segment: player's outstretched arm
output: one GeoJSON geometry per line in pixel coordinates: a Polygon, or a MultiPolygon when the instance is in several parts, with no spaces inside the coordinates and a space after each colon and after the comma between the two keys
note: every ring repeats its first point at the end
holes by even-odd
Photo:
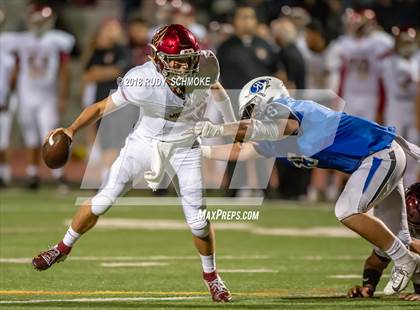
{"type": "Polygon", "coordinates": [[[111,112],[117,108],[112,99],[111,95],[103,100],[95,103],[88,107],[84,109],[74,122],[70,126],[66,128],[59,128],[54,130],[47,135],[48,138],[53,132],[61,130],[63,131],[72,139],[75,134],[81,129],[95,122],[101,118],[106,114],[111,112]]]}
{"type": "Polygon", "coordinates": [[[379,282],[383,272],[389,264],[389,260],[384,258],[380,258],[373,250],[371,254],[365,261],[363,275],[363,281],[362,286],[356,285],[348,290],[347,297],[352,298],[359,298],[357,297],[366,298],[373,297],[376,287],[379,282]]]}
{"type": "Polygon", "coordinates": [[[242,161],[260,158],[263,157],[258,153],[257,153],[253,145],[254,144],[250,142],[242,143],[236,142],[238,143],[221,145],[211,146],[201,146],[203,157],[210,159],[228,161],[242,161]]]}
{"type": "Polygon", "coordinates": [[[205,138],[220,137],[220,136],[227,137],[233,137],[237,141],[252,140],[256,141],[263,140],[272,140],[270,141],[280,140],[296,133],[299,127],[298,121],[291,119],[279,119],[275,121],[262,121],[254,119],[249,119],[225,124],[213,124],[207,121],[201,122],[197,122],[193,130],[195,135],[205,138]]]}

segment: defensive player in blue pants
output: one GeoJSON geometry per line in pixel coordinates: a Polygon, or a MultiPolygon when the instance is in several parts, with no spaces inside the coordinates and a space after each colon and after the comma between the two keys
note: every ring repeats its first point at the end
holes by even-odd
{"type": "Polygon", "coordinates": [[[404,290],[413,274],[420,265],[420,256],[406,249],[412,241],[408,230],[402,177],[406,166],[405,152],[419,160],[420,149],[397,135],[393,127],[385,127],[371,121],[332,110],[313,101],[292,99],[281,80],[271,77],[261,77],[250,81],[242,90],[238,99],[242,121],[226,124],[213,124],[207,121],[196,123],[194,130],[196,135],[205,138],[220,136],[236,137],[236,141],[249,141],[217,146],[202,146],[203,157],[221,160],[245,160],[264,157],[276,157],[288,163],[301,168],[310,168],[314,167],[335,169],[351,175],[335,206],[336,217],[345,225],[373,244],[377,252],[390,258],[394,263],[390,279],[384,290],[385,294],[390,295],[404,290]],[[374,206],[374,217],[366,212],[374,206]]]}

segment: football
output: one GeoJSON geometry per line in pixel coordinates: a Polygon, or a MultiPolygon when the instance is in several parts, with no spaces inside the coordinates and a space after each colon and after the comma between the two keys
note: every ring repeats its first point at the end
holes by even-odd
{"type": "Polygon", "coordinates": [[[68,160],[70,156],[71,152],[71,138],[62,131],[58,131],[51,134],[48,138],[43,145],[42,150],[42,156],[45,163],[49,168],[54,169],[60,168],[64,166],[68,160]]]}

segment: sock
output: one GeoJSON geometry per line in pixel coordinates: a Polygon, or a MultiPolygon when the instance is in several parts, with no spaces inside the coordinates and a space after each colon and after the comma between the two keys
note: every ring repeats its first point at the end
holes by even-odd
{"type": "Polygon", "coordinates": [[[29,165],[28,167],[27,165],[26,172],[29,177],[33,177],[37,176],[38,172],[38,167],[34,165],[29,165]]]}
{"type": "Polygon", "coordinates": [[[216,271],[215,254],[207,255],[209,256],[204,256],[200,254],[201,262],[202,260],[202,265],[204,273],[211,273],[215,271],[216,271]]]}
{"type": "Polygon", "coordinates": [[[390,248],[385,251],[385,252],[394,262],[403,263],[408,260],[411,259],[410,253],[404,245],[400,240],[396,238],[390,247],[390,248]]]}
{"type": "Polygon", "coordinates": [[[62,241],[63,244],[68,247],[71,248],[74,244],[81,236],[82,235],[78,233],[73,230],[71,226],[70,226],[64,237],[62,241]]]}
{"type": "Polygon", "coordinates": [[[64,244],[63,241],[59,241],[61,242],[57,244],[57,248],[60,252],[61,253],[68,255],[70,252],[72,248],[73,247],[70,247],[64,244]]]}

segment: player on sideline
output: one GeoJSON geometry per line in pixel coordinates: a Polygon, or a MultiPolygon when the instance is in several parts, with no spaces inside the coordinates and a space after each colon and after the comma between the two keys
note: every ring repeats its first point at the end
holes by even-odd
{"type": "MultiPolygon", "coordinates": [[[[19,103],[18,118],[27,152],[28,165],[26,170],[28,178],[27,188],[38,189],[40,185],[39,170],[42,140],[48,133],[58,125],[60,117],[67,107],[70,74],[69,69],[70,53],[73,48],[75,40],[72,35],[63,31],[53,29],[55,21],[55,15],[51,7],[43,5],[31,4],[28,9],[27,20],[29,30],[15,35],[13,41],[9,40],[6,48],[16,55],[18,60],[17,91],[19,103]]],[[[67,193],[68,189],[62,169],[55,169],[51,171],[53,176],[57,180],[59,191],[67,193]]]]}
{"type": "Polygon", "coordinates": [[[420,256],[407,250],[406,246],[411,242],[405,210],[404,189],[402,180],[406,162],[405,151],[415,158],[420,159],[420,149],[396,135],[395,128],[381,126],[373,122],[341,112],[337,112],[311,101],[293,99],[281,81],[272,77],[260,77],[249,82],[242,90],[239,97],[239,106],[243,121],[227,124],[215,125],[207,121],[197,123],[194,129],[195,135],[203,137],[230,136],[240,140],[247,139],[257,141],[228,145],[201,147],[204,157],[220,160],[244,160],[265,157],[278,157],[287,162],[301,168],[310,168],[314,167],[336,169],[351,175],[335,206],[336,217],[345,225],[367,240],[393,260],[395,265],[389,282],[384,290],[385,294],[392,294],[403,290],[420,263],[420,256]],[[398,196],[398,200],[388,207],[394,212],[393,223],[393,233],[379,218],[369,215],[367,211],[380,203],[386,203],[391,193],[398,196]]]}
{"type": "MultiPolygon", "coordinates": [[[[205,207],[202,190],[201,159],[201,152],[194,134],[181,135],[192,128],[197,121],[202,119],[207,102],[203,97],[197,101],[193,98],[196,93],[185,93],[186,87],[173,82],[178,78],[191,77],[201,73],[199,63],[206,56],[217,62],[215,55],[208,51],[201,51],[194,35],[182,25],[173,24],[159,29],[154,36],[150,45],[152,51],[151,60],[130,70],[122,80],[117,91],[107,98],[86,108],[68,128],[62,129],[70,138],[81,129],[93,123],[106,114],[126,104],[133,104],[142,108],[143,116],[127,139],[126,143],[111,168],[107,180],[96,196],[84,203],[76,213],[70,226],[62,241],[52,248],[40,254],[33,259],[32,263],[37,270],[46,270],[57,262],[64,260],[78,239],[95,225],[99,217],[105,213],[120,195],[124,194],[126,186],[143,175],[151,188],[156,189],[166,171],[171,176],[177,175],[181,200],[186,221],[193,235],[194,243],[200,255],[203,268],[203,279],[211,294],[213,301],[226,302],[231,300],[231,294],[216,271],[215,254],[215,234],[207,219],[197,217],[205,207]]],[[[218,73],[214,84],[208,86],[205,92],[223,115],[224,121],[229,122],[236,121],[229,98],[222,87],[217,81],[218,73]]]]}
{"type": "MultiPolygon", "coordinates": [[[[365,260],[363,274],[363,281],[362,286],[356,285],[348,290],[347,295],[350,298],[356,298],[361,297],[366,298],[373,297],[375,291],[383,272],[389,264],[390,260],[380,252],[374,249],[369,257],[365,260]]],[[[410,233],[413,238],[413,242],[409,245],[412,246],[420,247],[420,222],[420,183],[415,183],[408,188],[406,192],[406,201],[407,215],[410,233]]],[[[399,298],[409,301],[420,301],[420,271],[413,275],[412,281],[414,288],[414,293],[404,294],[399,298]]]]}
{"type": "Polygon", "coordinates": [[[16,60],[13,54],[8,49],[4,47],[9,45],[9,41],[13,40],[16,34],[11,32],[2,32],[5,19],[5,14],[0,9],[0,47],[1,45],[0,54],[0,188],[9,184],[11,180],[11,175],[9,163],[9,151],[12,122],[16,100],[12,100],[16,96],[11,96],[11,91],[16,68],[16,60]]]}

